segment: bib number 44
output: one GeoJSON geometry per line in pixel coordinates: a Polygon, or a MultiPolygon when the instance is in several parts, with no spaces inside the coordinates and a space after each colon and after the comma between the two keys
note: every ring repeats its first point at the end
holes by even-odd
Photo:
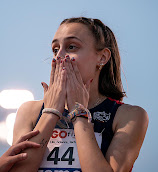
{"type": "Polygon", "coordinates": [[[75,158],[73,158],[73,150],[74,148],[73,147],[69,147],[62,156],[60,159],[59,154],[59,147],[54,147],[54,148],[50,153],[47,158],[47,161],[54,161],[54,165],[55,163],[57,166],[59,160],[60,161],[67,161],[68,163],[68,165],[72,165],[72,162],[75,161],[75,158]],[[54,157],[53,155],[54,153],[54,157]]]}

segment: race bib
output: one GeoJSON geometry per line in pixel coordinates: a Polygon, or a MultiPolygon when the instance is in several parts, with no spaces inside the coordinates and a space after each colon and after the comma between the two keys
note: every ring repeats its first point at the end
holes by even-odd
{"type": "MultiPolygon", "coordinates": [[[[81,172],[81,168],[80,166],[78,154],[77,149],[76,141],[74,131],[73,129],[56,129],[56,127],[53,131],[53,132],[52,136],[49,141],[44,155],[43,160],[38,171],[39,172],[81,172]]],[[[96,139],[99,146],[101,148],[102,135],[99,134],[101,133],[95,133],[96,139]]]]}

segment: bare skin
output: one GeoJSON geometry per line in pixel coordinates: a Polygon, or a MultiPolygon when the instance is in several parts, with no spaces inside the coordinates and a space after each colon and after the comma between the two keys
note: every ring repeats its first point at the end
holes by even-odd
{"type": "MultiPolygon", "coordinates": [[[[94,47],[94,39],[87,27],[81,24],[74,23],[72,24],[64,24],[60,26],[55,35],[53,40],[52,47],[55,57],[60,56],[60,63],[62,59],[64,61],[59,64],[59,59],[52,63],[52,69],[49,87],[44,82],[43,85],[45,94],[44,99],[40,101],[28,102],[22,105],[18,111],[14,132],[14,142],[23,134],[33,129],[44,100],[45,106],[57,109],[62,113],[65,105],[65,101],[67,101],[68,110],[71,111],[75,108],[75,102],[78,102],[82,104],[87,108],[93,107],[97,98],[101,96],[98,90],[98,81],[100,72],[96,67],[101,63],[106,64],[111,56],[110,51],[106,48],[98,53],[94,47]],[[70,59],[65,60],[65,55],[69,55],[70,59]],[[61,70],[63,66],[65,66],[65,70],[61,70]],[[74,57],[75,61],[69,60],[74,57]],[[90,82],[92,78],[94,82],[90,82]]],[[[106,154],[104,157],[96,141],[92,125],[88,123],[86,119],[79,118],[73,123],[77,145],[77,146],[82,172],[93,172],[100,171],[109,172],[113,171],[126,172],[130,170],[138,155],[145,136],[148,124],[148,114],[141,108],[136,106],[126,105],[121,105],[117,111],[113,124],[113,128],[114,136],[106,154]]],[[[41,117],[35,129],[39,129],[40,133],[33,141],[40,143],[43,139],[47,141],[51,135],[58,119],[55,115],[46,114],[41,117]]],[[[37,171],[42,159],[46,147],[46,143],[41,151],[31,150],[31,149],[27,151],[28,155],[28,159],[25,163],[21,162],[12,171],[19,171],[23,169],[27,171],[37,171]],[[28,163],[30,164],[28,168],[28,163]]]]}
{"type": "Polygon", "coordinates": [[[27,153],[21,153],[23,149],[24,150],[30,148],[39,148],[40,146],[41,145],[30,141],[28,141],[28,140],[33,137],[37,135],[38,133],[39,135],[39,131],[37,130],[38,131],[33,131],[28,133],[23,136],[21,136],[19,140],[6,151],[0,158],[0,171],[3,172],[8,172],[13,166],[14,165],[18,162],[23,161],[27,159],[27,153]]]}
{"type": "Polygon", "coordinates": [[[12,171],[20,172],[21,170],[25,172],[26,171],[32,172],[37,171],[42,160],[47,144],[55,126],[59,118],[58,116],[48,113],[43,113],[37,125],[35,126],[36,121],[43,102],[44,102],[45,106],[45,108],[51,108],[51,107],[58,110],[58,111],[63,112],[64,108],[65,100],[64,94],[66,96],[65,86],[66,82],[66,73],[63,69],[63,64],[62,64],[59,59],[57,62],[52,62],[52,68],[49,87],[45,87],[44,92],[44,97],[43,101],[32,102],[28,102],[22,105],[19,109],[17,114],[17,118],[15,123],[13,144],[19,138],[21,134],[32,130],[39,130],[39,134],[35,137],[29,140],[41,144],[41,148],[38,151],[33,149],[29,149],[25,151],[28,155],[28,157],[26,161],[17,163],[11,170],[12,171]],[[20,128],[21,130],[18,129],[20,128]]]}

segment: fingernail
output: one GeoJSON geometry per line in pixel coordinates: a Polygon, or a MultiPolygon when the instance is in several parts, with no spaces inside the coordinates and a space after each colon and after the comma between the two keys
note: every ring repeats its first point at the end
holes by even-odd
{"type": "Polygon", "coordinates": [[[54,57],[53,60],[54,63],[56,61],[54,57]]]}
{"type": "Polygon", "coordinates": [[[62,60],[59,62],[62,63],[64,61],[62,60]]]}
{"type": "Polygon", "coordinates": [[[58,56],[57,59],[58,60],[61,58],[58,56]]]}
{"type": "Polygon", "coordinates": [[[68,55],[64,56],[67,58],[65,59],[70,59],[70,56],[68,55]]]}
{"type": "Polygon", "coordinates": [[[74,61],[75,61],[75,58],[73,56],[71,60],[74,61]]]}
{"type": "Polygon", "coordinates": [[[67,61],[66,57],[65,59],[64,59],[66,63],[67,61]]]}
{"type": "Polygon", "coordinates": [[[24,158],[28,157],[27,156],[27,153],[23,153],[22,156],[24,158]]]}
{"type": "Polygon", "coordinates": [[[65,67],[61,68],[64,70],[65,70],[65,67]]]}
{"type": "Polygon", "coordinates": [[[90,81],[90,84],[93,80],[92,78],[90,81]]]}

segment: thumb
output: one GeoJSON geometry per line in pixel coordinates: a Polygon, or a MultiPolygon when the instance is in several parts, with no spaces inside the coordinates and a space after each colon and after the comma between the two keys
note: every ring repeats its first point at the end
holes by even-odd
{"type": "Polygon", "coordinates": [[[48,86],[45,82],[41,82],[41,86],[42,85],[44,90],[44,94],[47,92],[48,88],[48,86]]]}
{"type": "Polygon", "coordinates": [[[19,154],[12,156],[9,157],[9,163],[11,164],[15,164],[15,163],[26,159],[27,157],[27,153],[22,153],[20,154],[19,154]]]}
{"type": "Polygon", "coordinates": [[[86,88],[89,94],[90,88],[90,84],[92,83],[93,79],[90,79],[90,81],[89,79],[85,85],[86,88]]]}

